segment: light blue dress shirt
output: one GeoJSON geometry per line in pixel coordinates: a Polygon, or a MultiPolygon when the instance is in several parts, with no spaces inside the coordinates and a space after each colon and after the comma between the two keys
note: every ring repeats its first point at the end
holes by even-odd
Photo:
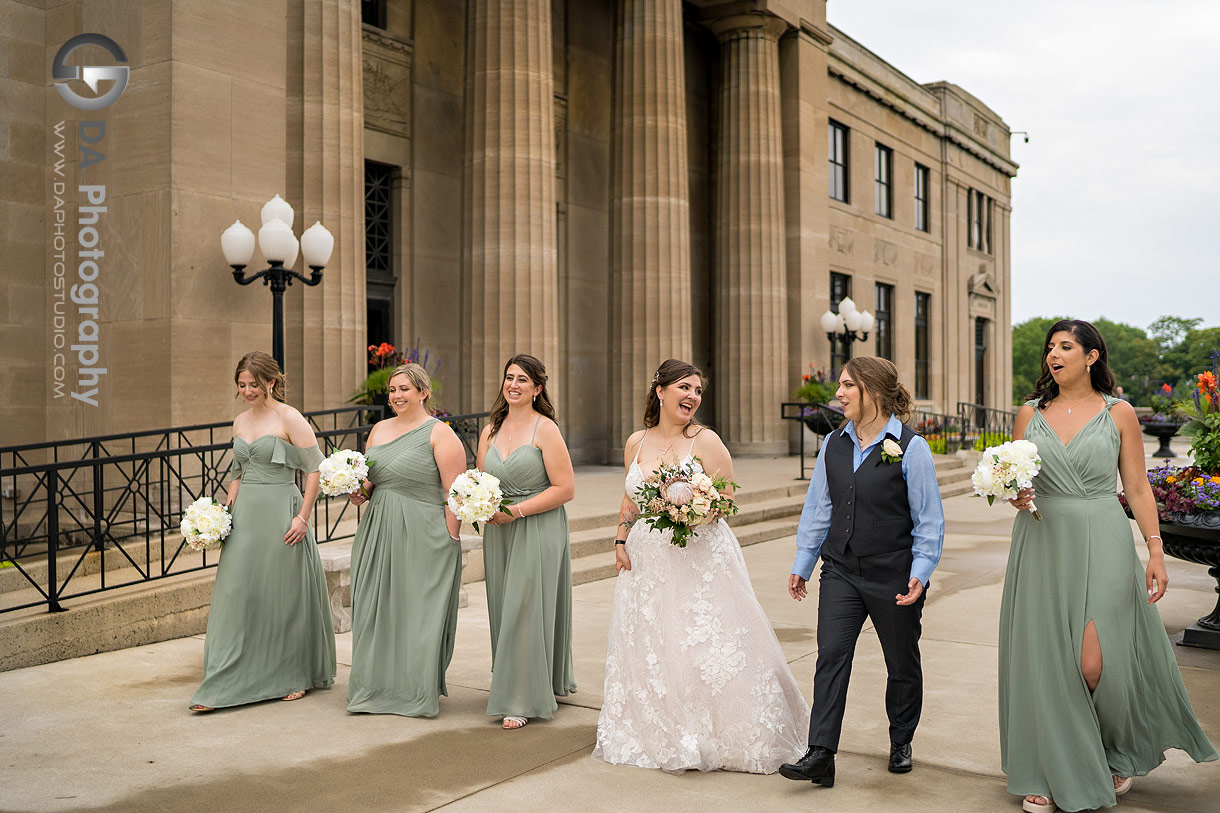
{"type": "MultiPolygon", "coordinates": [[[[909,576],[918,578],[925,587],[941,556],[945,526],[942,503],[930,448],[923,437],[916,435],[910,442],[901,459],[902,472],[907,486],[907,495],[913,522],[913,560],[909,576]]],[[[831,525],[832,508],[825,468],[825,455],[830,439],[829,435],[819,453],[797,531],[797,553],[791,572],[808,580],[818,559],[831,525]]],[[[853,471],[857,470],[873,448],[888,436],[901,437],[902,423],[892,414],[884,428],[865,449],[861,449],[853,421],[849,422],[844,431],[852,439],[853,457],[853,471]]]]}

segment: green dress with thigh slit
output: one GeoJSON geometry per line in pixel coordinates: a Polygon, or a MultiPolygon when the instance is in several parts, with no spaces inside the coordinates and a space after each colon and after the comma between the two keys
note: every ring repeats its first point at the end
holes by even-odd
{"type": "Polygon", "coordinates": [[[1010,794],[1048,796],[1067,812],[1116,805],[1112,776],[1144,776],[1163,761],[1165,749],[1180,748],[1197,761],[1215,760],[1218,755],[1197,722],[1157,607],[1148,605],[1144,569],[1136,552],[1129,521],[1116,496],[1115,486],[1120,444],[1119,432],[1108,410],[1118,399],[1106,397],[1106,406],[1065,446],[1037,408],[1024,436],[1038,447],[1043,467],[1034,482],[1035,502],[1043,518],[1037,522],[1029,512],[1019,512],[1015,520],[1001,607],[999,646],[999,715],[1002,761],[1010,794]],[[1102,649],[1102,675],[1094,692],[1089,691],[1079,664],[1085,627],[1092,620],[1102,649]]]}
{"type": "Polygon", "coordinates": [[[295,471],[313,472],[323,458],[317,446],[302,448],[274,435],[264,435],[251,442],[235,438],[231,476],[242,480],[232,511],[232,529],[222,548],[209,610],[204,657],[205,677],[190,703],[219,708],[282,697],[296,690],[331,687],[336,673],[335,643],[325,577],[311,526],[303,540],[290,547],[283,539],[304,501],[295,481],[295,471]]]}
{"type": "Polygon", "coordinates": [[[358,527],[351,555],[351,583],[353,648],[347,707],[349,712],[388,713],[414,717],[433,717],[439,713],[439,695],[447,695],[445,672],[454,652],[461,573],[461,547],[448,534],[445,512],[446,498],[430,441],[435,418],[389,442],[367,450],[367,457],[374,462],[368,475],[375,487],[358,527]]]}
{"type": "MultiPolygon", "coordinates": [[[[483,551],[493,664],[493,670],[487,714],[551,719],[558,706],[554,696],[576,691],[572,650],[572,593],[568,521],[562,506],[506,524],[485,526],[483,551]]],[[[487,453],[483,469],[500,479],[503,495],[515,503],[536,495],[550,487],[541,451],[530,442],[503,457],[495,444],[487,453]]]]}

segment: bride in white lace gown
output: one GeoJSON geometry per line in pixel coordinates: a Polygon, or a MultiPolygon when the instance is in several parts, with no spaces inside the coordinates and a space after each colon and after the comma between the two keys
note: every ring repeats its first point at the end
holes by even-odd
{"type": "Polygon", "coordinates": [[[632,497],[650,471],[683,455],[699,460],[708,472],[732,480],[732,460],[715,432],[691,422],[702,398],[702,373],[691,365],[672,359],[662,364],[653,378],[644,417],[646,429],[633,434],[625,447],[626,491],[616,553],[619,571],[609,634],[603,703],[593,757],[618,764],[680,772],[689,769],[771,773],[804,753],[808,709],[769,622],[755,596],[737,539],[723,519],[697,530],[684,549],[670,544],[670,531],[654,532],[643,522],[629,524],[638,510],[632,497]]]}

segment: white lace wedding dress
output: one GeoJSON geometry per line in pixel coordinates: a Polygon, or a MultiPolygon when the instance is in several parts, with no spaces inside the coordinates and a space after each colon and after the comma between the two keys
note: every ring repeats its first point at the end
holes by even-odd
{"type": "MultiPolygon", "coordinates": [[[[723,520],[697,530],[684,549],[670,544],[670,532],[656,532],[640,521],[631,530],[626,547],[633,568],[618,575],[609,634],[603,703],[593,756],[611,763],[679,772],[689,769],[774,773],[782,763],[796,761],[804,754],[809,711],[769,622],[755,596],[737,539],[723,520]]],[[[634,461],[626,478],[627,493],[634,495],[646,476],[634,461]]]]}

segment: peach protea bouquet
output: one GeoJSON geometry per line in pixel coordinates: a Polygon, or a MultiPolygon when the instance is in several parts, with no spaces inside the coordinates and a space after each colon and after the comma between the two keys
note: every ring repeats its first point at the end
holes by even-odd
{"type": "Polygon", "coordinates": [[[710,524],[722,517],[736,514],[738,509],[733,500],[721,493],[722,489],[738,486],[719,476],[713,478],[705,473],[698,458],[691,458],[675,464],[663,465],[647,477],[636,493],[635,500],[640,510],[640,518],[656,531],[672,530],[671,543],[684,549],[689,538],[699,526],[710,524]]]}

